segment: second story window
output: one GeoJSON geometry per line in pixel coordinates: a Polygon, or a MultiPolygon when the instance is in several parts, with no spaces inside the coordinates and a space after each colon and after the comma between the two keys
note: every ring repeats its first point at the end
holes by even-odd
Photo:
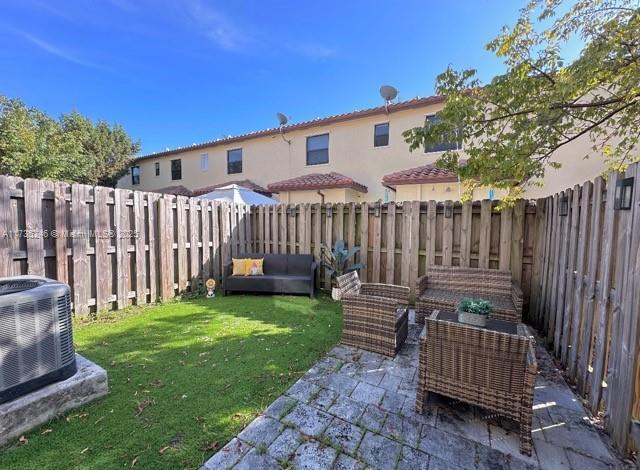
{"type": "MultiPolygon", "coordinates": [[[[462,142],[459,140],[457,135],[443,135],[441,142],[433,145],[425,146],[424,153],[433,152],[442,152],[450,150],[457,150],[462,148],[462,142]]],[[[436,115],[427,115],[426,118],[425,125],[427,126],[431,123],[435,123],[439,121],[436,115]]]]}
{"type": "Polygon", "coordinates": [[[160,176],[160,162],[155,162],[155,176],[160,176]]]}
{"type": "Polygon", "coordinates": [[[171,179],[174,180],[181,180],[182,178],[182,174],[181,159],[173,159],[175,160],[171,160],[171,179]]]}
{"type": "Polygon", "coordinates": [[[242,149],[227,150],[227,173],[230,174],[242,173],[242,149]]]}
{"type": "Polygon", "coordinates": [[[140,184],[140,167],[138,166],[134,166],[131,168],[132,184],[132,185],[136,185],[140,184]]]}
{"type": "Polygon", "coordinates": [[[374,127],[374,147],[388,146],[389,142],[389,123],[384,123],[382,124],[376,124],[374,127]]]}
{"type": "Polygon", "coordinates": [[[329,134],[323,134],[321,135],[311,136],[307,137],[306,146],[306,164],[311,165],[324,164],[329,162],[329,134]]]}
{"type": "Polygon", "coordinates": [[[208,169],[208,155],[207,153],[203,153],[200,157],[200,166],[202,171],[207,171],[208,169]]]}

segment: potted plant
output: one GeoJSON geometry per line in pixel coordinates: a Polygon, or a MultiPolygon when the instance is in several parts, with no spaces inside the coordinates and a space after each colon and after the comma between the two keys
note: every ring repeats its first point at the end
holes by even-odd
{"type": "Polygon", "coordinates": [[[333,300],[340,300],[340,291],[336,286],[336,278],[350,272],[358,270],[366,266],[360,263],[350,262],[360,250],[360,247],[352,247],[348,249],[345,248],[345,242],[342,240],[336,240],[333,250],[329,249],[326,245],[322,244],[321,249],[321,253],[322,259],[321,263],[324,268],[326,273],[331,276],[332,296],[333,300]]]}
{"type": "Polygon", "coordinates": [[[486,320],[489,314],[493,312],[494,308],[490,302],[482,299],[463,298],[458,304],[457,306],[458,322],[469,324],[476,326],[483,327],[486,325],[486,320]]]}

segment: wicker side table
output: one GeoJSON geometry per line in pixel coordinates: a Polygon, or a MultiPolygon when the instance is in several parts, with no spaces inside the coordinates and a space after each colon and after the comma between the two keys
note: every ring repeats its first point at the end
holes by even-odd
{"type": "Polygon", "coordinates": [[[520,425],[520,451],[530,456],[532,444],[531,432],[533,392],[537,368],[533,338],[525,325],[506,321],[489,319],[485,329],[459,323],[455,313],[435,310],[425,321],[425,326],[420,338],[419,375],[416,402],[417,412],[422,413],[430,391],[487,409],[499,415],[515,420],[520,425]]]}

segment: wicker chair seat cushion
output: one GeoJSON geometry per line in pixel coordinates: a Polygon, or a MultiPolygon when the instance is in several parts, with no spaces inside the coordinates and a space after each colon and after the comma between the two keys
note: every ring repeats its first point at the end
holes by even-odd
{"type": "Polygon", "coordinates": [[[517,315],[517,311],[514,305],[511,297],[492,295],[464,293],[447,290],[432,289],[427,288],[419,298],[419,302],[426,302],[438,304],[444,309],[455,310],[459,302],[464,298],[480,298],[491,302],[494,307],[494,312],[493,316],[506,316],[517,315]]]}

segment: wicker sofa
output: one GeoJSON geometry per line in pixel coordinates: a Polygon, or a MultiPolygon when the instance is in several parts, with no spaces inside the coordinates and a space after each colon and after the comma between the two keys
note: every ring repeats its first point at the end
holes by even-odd
{"type": "Polygon", "coordinates": [[[426,320],[424,329],[420,337],[419,373],[416,400],[416,410],[420,415],[424,412],[429,392],[434,392],[481,407],[499,415],[516,421],[520,428],[520,452],[530,455],[532,444],[531,434],[533,393],[537,368],[533,339],[525,325],[499,320],[488,320],[487,329],[457,323],[455,313],[435,311],[426,320]]]}
{"type": "Polygon", "coordinates": [[[514,283],[510,272],[487,269],[468,268],[437,266],[432,266],[427,271],[426,275],[417,280],[418,292],[416,303],[416,322],[423,323],[426,316],[430,315],[434,309],[447,310],[455,310],[458,302],[465,297],[478,297],[489,301],[494,305],[494,310],[490,317],[514,322],[521,322],[522,318],[523,293],[519,286],[514,283]]]}
{"type": "Polygon", "coordinates": [[[352,272],[337,278],[343,307],[343,322],[342,343],[346,345],[364,349],[381,354],[393,357],[403,345],[408,333],[408,316],[407,311],[410,289],[406,287],[374,283],[361,283],[356,272],[352,272]]]}

